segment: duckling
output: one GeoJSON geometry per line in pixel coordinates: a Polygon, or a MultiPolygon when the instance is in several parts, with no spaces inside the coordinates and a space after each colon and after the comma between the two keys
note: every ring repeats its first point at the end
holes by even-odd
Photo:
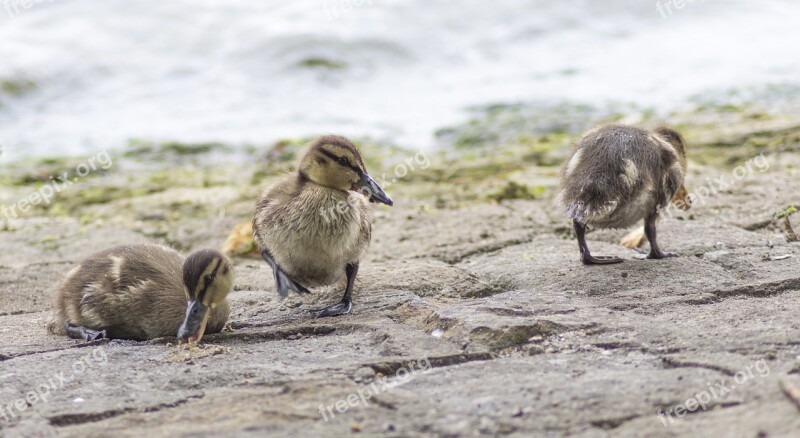
{"type": "Polygon", "coordinates": [[[651,249],[648,258],[659,259],[676,255],[661,250],[657,242],[656,225],[660,210],[678,195],[683,197],[683,202],[675,202],[680,208],[688,208],[685,198],[686,190],[683,184],[687,164],[685,142],[679,133],[670,128],[662,127],[652,132],[625,125],[613,124],[598,128],[587,133],[578,141],[573,152],[563,167],[560,200],[573,224],[578,240],[583,264],[610,264],[623,262],[622,258],[591,255],[585,240],[586,225],[601,228],[623,228],[631,226],[640,219],[644,219],[644,234],[650,243],[651,249]]]}
{"type": "Polygon", "coordinates": [[[166,336],[178,336],[191,342],[199,342],[204,334],[221,332],[230,313],[227,297],[233,283],[233,271],[231,262],[219,252],[212,250],[202,250],[192,253],[185,259],[173,249],[159,245],[145,244],[116,246],[91,255],[66,274],[54,296],[53,315],[47,329],[52,333],[89,341],[103,338],[143,340],[166,336]]]}
{"type": "Polygon", "coordinates": [[[312,142],[297,171],[288,175],[269,189],[257,205],[253,221],[254,237],[264,259],[272,269],[277,290],[283,298],[291,291],[302,294],[311,293],[307,288],[333,284],[345,276],[347,280],[344,296],[338,304],[311,312],[316,317],[327,317],[348,314],[352,308],[352,292],[360,261],[366,251],[371,239],[371,216],[367,201],[393,206],[393,201],[367,172],[361,154],[352,142],[342,136],[326,135],[312,142]]]}

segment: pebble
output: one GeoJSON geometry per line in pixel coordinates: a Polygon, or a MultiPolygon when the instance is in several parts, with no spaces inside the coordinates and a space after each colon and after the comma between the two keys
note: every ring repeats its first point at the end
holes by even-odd
{"type": "Polygon", "coordinates": [[[370,380],[374,378],[376,374],[374,370],[370,367],[362,367],[357,369],[354,375],[354,379],[358,382],[364,381],[366,380],[370,380]]]}
{"type": "Polygon", "coordinates": [[[542,346],[538,345],[533,345],[529,347],[527,351],[529,356],[530,355],[534,355],[541,354],[545,353],[545,349],[542,346]]]}
{"type": "Polygon", "coordinates": [[[716,261],[725,256],[729,254],[730,254],[730,252],[725,250],[716,250],[718,251],[713,251],[705,253],[703,257],[711,261],[716,261]]]}

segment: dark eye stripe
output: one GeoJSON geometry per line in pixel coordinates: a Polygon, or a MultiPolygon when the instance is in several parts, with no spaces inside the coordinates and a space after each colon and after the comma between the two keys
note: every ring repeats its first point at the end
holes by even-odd
{"type": "MultiPolygon", "coordinates": [[[[198,295],[197,299],[201,302],[202,302],[209,287],[210,287],[210,283],[204,282],[204,286],[202,290],[198,295]]],[[[216,261],[217,263],[211,275],[213,279],[214,276],[215,277],[219,268],[222,263],[222,259],[217,259],[216,261]]]]}
{"type": "Polygon", "coordinates": [[[333,160],[338,164],[342,166],[351,168],[354,171],[360,175],[361,175],[362,171],[361,169],[350,164],[344,164],[339,162],[339,159],[344,157],[339,157],[325,149],[320,148],[320,151],[324,154],[329,157],[333,160]]]}

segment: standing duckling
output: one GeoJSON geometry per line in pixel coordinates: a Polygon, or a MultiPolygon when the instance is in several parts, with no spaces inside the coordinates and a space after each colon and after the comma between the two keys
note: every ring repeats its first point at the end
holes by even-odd
{"type": "Polygon", "coordinates": [[[216,250],[202,250],[192,253],[185,259],[172,248],[149,244],[116,246],[91,255],[70,271],[62,281],[54,297],[53,316],[48,328],[49,332],[89,341],[104,338],[142,340],[177,335],[192,342],[199,342],[204,334],[222,331],[230,311],[226,298],[232,286],[233,272],[231,262],[216,250]]]}
{"type": "MultiPolygon", "coordinates": [[[[650,243],[651,248],[648,258],[657,259],[676,255],[661,251],[656,239],[656,224],[660,209],[665,207],[677,195],[686,193],[683,183],[687,165],[685,143],[681,135],[672,129],[663,127],[652,132],[629,126],[613,124],[590,131],[578,141],[572,154],[562,169],[562,189],[560,200],[573,224],[578,240],[583,264],[609,264],[622,262],[622,258],[591,255],[585,240],[586,225],[601,228],[623,228],[631,226],[641,219],[645,219],[644,234],[650,243]]],[[[683,208],[688,208],[688,203],[675,203],[683,208]]]]}
{"type": "Polygon", "coordinates": [[[352,292],[360,261],[371,241],[371,217],[367,201],[392,205],[393,201],[368,174],[359,151],[347,138],[328,134],[314,141],[301,162],[298,170],[272,186],[257,204],[253,221],[254,237],[264,259],[272,268],[277,290],[282,297],[286,297],[290,290],[299,293],[310,293],[307,288],[333,284],[346,275],[347,283],[342,301],[327,308],[313,311],[315,317],[337,316],[349,313],[352,308],[352,292]]]}

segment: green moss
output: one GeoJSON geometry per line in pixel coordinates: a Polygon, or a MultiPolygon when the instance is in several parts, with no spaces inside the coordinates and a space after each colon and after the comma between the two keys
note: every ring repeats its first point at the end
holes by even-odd
{"type": "Polygon", "coordinates": [[[55,242],[59,240],[60,240],[58,236],[52,235],[47,235],[40,238],[40,243],[48,243],[55,242]]]}
{"type": "Polygon", "coordinates": [[[36,81],[28,80],[2,80],[0,83],[0,90],[2,93],[14,96],[19,96],[28,92],[37,87],[36,81]]]}
{"type": "Polygon", "coordinates": [[[504,178],[509,174],[524,168],[523,163],[502,160],[481,160],[476,162],[456,163],[452,163],[446,168],[438,168],[430,169],[430,173],[434,173],[438,175],[437,182],[458,183],[476,182],[487,179],[504,178]]]}
{"type": "Polygon", "coordinates": [[[69,212],[62,203],[58,202],[52,204],[48,207],[44,207],[47,211],[49,216],[54,217],[64,217],[69,216],[69,212]]]}
{"type": "Polygon", "coordinates": [[[141,192],[147,194],[159,193],[169,189],[182,187],[189,188],[208,188],[227,184],[224,178],[226,176],[220,172],[215,172],[213,168],[199,168],[192,166],[184,166],[180,167],[171,167],[149,171],[143,179],[132,179],[129,186],[138,186],[141,192]]]}
{"type": "Polygon", "coordinates": [[[3,182],[9,185],[18,186],[33,186],[39,188],[46,184],[52,184],[54,180],[57,184],[62,185],[64,180],[76,181],[106,174],[110,172],[113,167],[105,169],[95,162],[94,168],[85,161],[79,161],[75,158],[51,158],[47,159],[40,159],[33,164],[26,168],[23,166],[14,166],[21,170],[10,172],[2,177],[3,182]],[[81,175],[79,175],[77,169],[80,165],[81,175]]]}
{"type": "Polygon", "coordinates": [[[462,149],[503,149],[510,145],[529,144],[534,139],[546,138],[550,136],[575,136],[595,124],[618,117],[616,113],[585,105],[565,103],[546,107],[521,104],[494,104],[471,109],[475,114],[472,118],[463,124],[438,130],[436,136],[444,147],[462,149]]]}
{"type": "Polygon", "coordinates": [[[527,185],[517,183],[513,181],[508,181],[500,190],[488,195],[488,198],[500,202],[505,200],[524,199],[532,200],[537,198],[533,191],[529,189],[527,185]]]}
{"type": "Polygon", "coordinates": [[[795,213],[797,212],[797,207],[792,205],[791,205],[775,213],[775,219],[779,219],[790,216],[795,213]]]}
{"type": "Polygon", "coordinates": [[[516,139],[515,142],[518,147],[514,148],[513,155],[520,156],[523,161],[534,164],[538,166],[559,166],[564,160],[569,149],[569,142],[574,136],[561,133],[554,133],[539,137],[524,135],[516,139]]]}
{"type": "Polygon", "coordinates": [[[275,143],[266,154],[267,161],[271,163],[281,163],[294,162],[298,157],[300,150],[309,140],[303,139],[284,139],[275,143]]]}
{"type": "Polygon", "coordinates": [[[322,69],[335,70],[339,70],[347,68],[347,64],[343,62],[332,60],[327,58],[319,57],[311,57],[300,61],[296,64],[298,67],[309,68],[322,69]]]}
{"type": "Polygon", "coordinates": [[[125,157],[132,157],[147,161],[157,162],[163,159],[179,159],[185,157],[192,157],[210,154],[214,152],[229,152],[233,149],[225,144],[216,142],[198,143],[166,142],[159,143],[143,140],[134,139],[130,141],[127,149],[124,154],[125,157]]]}
{"type": "MultiPolygon", "coordinates": [[[[693,145],[691,143],[688,152],[689,158],[702,164],[719,165],[726,167],[735,167],[760,154],[783,153],[794,151],[800,151],[800,126],[783,129],[751,132],[734,138],[716,139],[712,141],[693,145]]],[[[694,127],[692,134],[696,135],[704,131],[694,127]]]]}
{"type": "Polygon", "coordinates": [[[88,205],[103,204],[111,202],[117,199],[132,197],[134,193],[132,189],[126,187],[108,186],[95,186],[81,189],[78,198],[84,206],[88,205]]]}
{"type": "Polygon", "coordinates": [[[706,104],[702,104],[696,107],[696,112],[744,112],[749,108],[746,106],[741,104],[721,103],[723,104],[715,103],[708,103],[706,104]]]}
{"type": "Polygon", "coordinates": [[[142,195],[142,193],[138,192],[131,188],[123,186],[92,185],[87,187],[76,187],[63,191],[54,197],[52,204],[39,206],[51,217],[60,216],[72,216],[79,212],[84,208],[89,206],[105,204],[121,199],[129,198],[142,195]]]}
{"type": "Polygon", "coordinates": [[[67,168],[70,164],[66,158],[62,157],[47,157],[38,159],[37,163],[38,165],[54,167],[57,166],[63,168],[67,168]]]}
{"type": "Polygon", "coordinates": [[[230,150],[224,144],[218,143],[204,143],[190,144],[174,142],[161,143],[161,149],[163,152],[170,153],[180,156],[206,154],[215,150],[230,150]]]}

